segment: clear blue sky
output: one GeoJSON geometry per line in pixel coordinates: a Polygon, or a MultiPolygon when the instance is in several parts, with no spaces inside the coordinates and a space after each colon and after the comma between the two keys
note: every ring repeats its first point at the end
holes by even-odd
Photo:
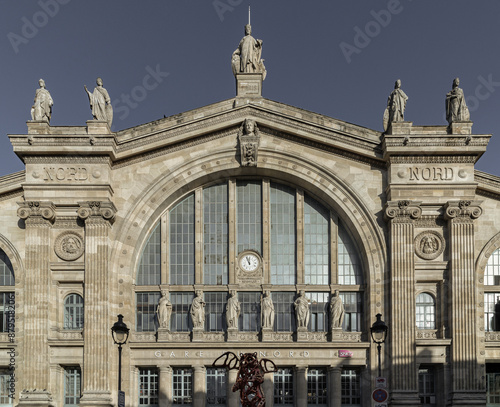
{"type": "Polygon", "coordinates": [[[447,124],[444,118],[445,95],[451,88],[453,78],[459,76],[467,99],[475,134],[494,134],[487,151],[475,168],[500,176],[498,161],[500,149],[500,23],[500,2],[496,0],[336,0],[214,0],[0,0],[0,23],[1,89],[3,96],[0,100],[0,176],[24,169],[23,165],[13,152],[6,134],[24,134],[38,80],[43,78],[54,100],[52,125],[83,125],[92,118],[83,84],[93,89],[96,77],[101,76],[115,106],[114,132],[123,129],[219,101],[235,97],[235,87],[229,58],[243,36],[249,4],[252,9],[253,37],[264,40],[263,55],[268,73],[263,89],[264,97],[381,131],[383,110],[396,79],[401,78],[403,89],[409,97],[405,118],[417,125],[447,124]],[[143,82],[151,70],[156,72],[156,79],[143,82]]]}

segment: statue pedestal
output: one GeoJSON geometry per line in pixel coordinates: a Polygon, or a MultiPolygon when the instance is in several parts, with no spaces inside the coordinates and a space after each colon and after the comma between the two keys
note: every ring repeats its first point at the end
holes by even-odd
{"type": "Polygon", "coordinates": [[[387,134],[394,135],[409,135],[411,134],[412,122],[392,122],[387,132],[387,134]]]}
{"type": "Polygon", "coordinates": [[[342,333],[343,331],[341,327],[337,327],[339,328],[331,328],[331,332],[330,330],[331,336],[331,341],[334,342],[338,342],[342,341],[342,333]]]}
{"type": "Polygon", "coordinates": [[[472,133],[472,126],[473,122],[472,121],[468,121],[466,122],[452,122],[449,126],[449,130],[451,134],[464,135],[471,135],[472,133]]]}
{"type": "Polygon", "coordinates": [[[29,120],[31,121],[27,121],[28,130],[28,134],[50,134],[50,126],[49,122],[44,120],[43,121],[39,121],[29,120]]]}
{"type": "Polygon", "coordinates": [[[193,328],[192,335],[192,341],[195,342],[203,342],[205,341],[204,334],[204,328],[202,327],[198,327],[200,328],[193,328]]]}
{"type": "Polygon", "coordinates": [[[54,402],[49,391],[43,390],[36,390],[31,391],[27,390],[23,390],[20,394],[18,406],[24,406],[48,407],[54,406],[54,402]]]}
{"type": "Polygon", "coordinates": [[[91,135],[112,134],[109,125],[107,121],[91,120],[90,120],[86,122],[87,126],[87,134],[91,135]]]}
{"type": "Polygon", "coordinates": [[[309,341],[308,336],[308,332],[307,327],[301,327],[297,328],[297,342],[307,342],[309,341]]]}
{"type": "Polygon", "coordinates": [[[238,342],[239,338],[238,337],[238,328],[234,327],[231,327],[227,329],[227,341],[230,342],[238,342]]]}
{"type": "Polygon", "coordinates": [[[171,337],[171,333],[169,329],[167,328],[158,328],[157,337],[157,342],[170,342],[172,338],[171,337]]]}
{"type": "Polygon", "coordinates": [[[236,76],[236,97],[254,98],[258,98],[262,97],[262,91],[263,73],[237,73],[236,76]]]}
{"type": "Polygon", "coordinates": [[[262,342],[272,342],[273,340],[273,332],[274,332],[272,328],[262,328],[262,342]]]}

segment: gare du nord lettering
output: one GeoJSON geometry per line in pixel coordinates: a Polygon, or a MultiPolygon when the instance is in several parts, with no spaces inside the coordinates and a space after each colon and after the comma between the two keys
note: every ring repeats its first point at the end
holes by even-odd
{"type": "Polygon", "coordinates": [[[87,168],[83,167],[43,167],[43,177],[44,181],[86,181],[89,177],[87,168]]]}
{"type": "Polygon", "coordinates": [[[454,176],[454,169],[450,167],[439,167],[409,167],[409,181],[418,181],[422,180],[427,181],[449,181],[453,180],[454,176]]]}

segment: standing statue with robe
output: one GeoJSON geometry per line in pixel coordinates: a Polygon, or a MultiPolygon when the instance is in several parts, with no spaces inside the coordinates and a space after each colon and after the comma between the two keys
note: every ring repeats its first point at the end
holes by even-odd
{"type": "Polygon", "coordinates": [[[230,297],[228,300],[226,307],[226,320],[228,328],[238,328],[238,320],[241,310],[240,303],[236,295],[236,291],[231,291],[230,297]]]}
{"type": "Polygon", "coordinates": [[[39,84],[40,88],[36,90],[34,101],[31,111],[32,120],[37,121],[46,121],[50,123],[51,115],[52,111],[53,101],[49,91],[45,87],[45,83],[43,79],[39,79],[39,84]]]}
{"type": "Polygon", "coordinates": [[[172,304],[168,298],[168,290],[161,290],[161,297],[158,304],[157,309],[157,315],[160,328],[169,329],[170,327],[170,322],[172,311],[172,304]]]}
{"type": "Polygon", "coordinates": [[[269,291],[265,291],[263,296],[261,298],[261,322],[262,328],[273,328],[274,323],[275,311],[272,299],[269,291]]]}
{"type": "Polygon", "coordinates": [[[232,66],[233,74],[235,75],[239,73],[262,73],[265,80],[266,70],[264,65],[264,61],[261,57],[263,41],[254,39],[251,35],[251,27],[248,23],[245,27],[245,35],[240,42],[237,49],[232,53],[232,66]]]}
{"type": "Polygon", "coordinates": [[[404,113],[408,97],[405,93],[401,88],[401,81],[399,78],[395,83],[394,89],[388,98],[387,107],[384,113],[384,131],[388,130],[393,122],[400,122],[404,121],[404,113]]]}
{"type": "Polygon", "coordinates": [[[204,309],[206,304],[203,298],[203,294],[201,290],[196,290],[196,296],[193,300],[190,312],[192,320],[193,326],[195,328],[203,328],[205,320],[205,311],[204,309]]]}
{"type": "Polygon", "coordinates": [[[332,328],[341,328],[343,323],[344,318],[345,310],[342,300],[339,294],[339,290],[335,290],[335,291],[331,298],[330,305],[331,324],[332,328]]]}
{"type": "Polygon", "coordinates": [[[470,115],[465,99],[463,91],[459,86],[459,79],[458,77],[454,79],[451,91],[447,93],[446,98],[446,118],[449,124],[453,122],[470,121],[470,115]]]}
{"type": "Polygon", "coordinates": [[[113,110],[108,92],[103,86],[103,82],[101,78],[97,78],[96,83],[97,84],[92,94],[87,88],[85,84],[84,87],[88,95],[92,114],[95,120],[106,121],[111,128],[113,117],[113,110]]]}
{"type": "Polygon", "coordinates": [[[299,328],[307,328],[309,321],[310,316],[309,303],[309,299],[307,299],[303,290],[300,290],[299,295],[294,303],[298,329],[299,328]]]}

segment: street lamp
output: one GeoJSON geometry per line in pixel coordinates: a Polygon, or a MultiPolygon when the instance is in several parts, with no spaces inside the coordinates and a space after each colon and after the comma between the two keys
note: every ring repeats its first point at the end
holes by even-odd
{"type": "Polygon", "coordinates": [[[121,392],[121,361],[122,347],[126,342],[128,338],[129,334],[129,329],[123,321],[123,315],[119,314],[118,317],[118,321],[114,323],[111,329],[114,343],[118,345],[119,356],[118,379],[118,391],[121,392]]]}
{"type": "Polygon", "coordinates": [[[381,315],[380,313],[376,315],[377,320],[373,324],[370,330],[372,339],[377,344],[378,354],[378,376],[381,377],[381,344],[384,343],[387,337],[388,327],[385,322],[381,320],[381,315]]]}

